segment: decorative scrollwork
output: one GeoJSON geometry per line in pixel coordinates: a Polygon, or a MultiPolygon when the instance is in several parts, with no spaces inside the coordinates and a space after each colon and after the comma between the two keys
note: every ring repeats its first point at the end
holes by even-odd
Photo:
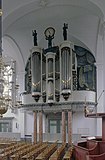
{"type": "Polygon", "coordinates": [[[42,81],[40,81],[36,83],[32,83],[33,86],[36,87],[41,84],[39,83],[42,81]]]}
{"type": "Polygon", "coordinates": [[[62,83],[66,84],[70,82],[71,81],[71,77],[69,80],[62,80],[62,83]]]}

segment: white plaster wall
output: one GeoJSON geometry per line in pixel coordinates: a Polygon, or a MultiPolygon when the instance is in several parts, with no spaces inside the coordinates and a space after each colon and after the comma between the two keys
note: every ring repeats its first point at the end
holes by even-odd
{"type": "Polygon", "coordinates": [[[26,133],[26,112],[23,112],[19,111],[19,115],[20,115],[18,118],[19,127],[21,135],[21,138],[24,138],[24,136],[26,133]]]}
{"type": "Polygon", "coordinates": [[[80,132],[84,134],[82,135],[87,135],[91,136],[96,135],[96,119],[90,118],[86,118],[84,117],[84,113],[82,112],[74,112],[73,115],[73,120],[72,118],[73,123],[72,121],[73,127],[73,133],[76,134],[80,134],[80,132]]]}
{"type": "Polygon", "coordinates": [[[26,127],[25,132],[26,130],[25,134],[28,135],[32,135],[33,131],[33,124],[34,126],[33,121],[34,123],[33,114],[31,113],[26,113],[26,127]]]}
{"type": "MultiPolygon", "coordinates": [[[[20,122],[20,124],[24,127],[23,125],[25,124],[23,123],[27,124],[25,126],[25,130],[24,134],[27,135],[32,135],[34,130],[34,119],[33,114],[31,111],[30,113],[26,112],[25,114],[26,114],[24,121],[26,122],[21,123],[23,122],[20,122]]],[[[39,113],[37,113],[37,133],[39,133],[39,113]]],[[[45,133],[45,118],[46,118],[44,114],[43,115],[43,133],[45,133]]]]}
{"type": "MultiPolygon", "coordinates": [[[[100,33],[100,29],[99,27],[99,31],[97,39],[97,43],[96,58],[97,74],[97,104],[98,102],[97,107],[97,112],[105,112],[105,102],[104,104],[105,93],[103,92],[105,84],[105,80],[104,71],[105,69],[104,64],[105,66],[104,57],[104,53],[105,55],[103,40],[104,40],[103,38],[103,34],[102,30],[100,33]]],[[[102,136],[102,122],[101,118],[99,119],[97,119],[97,134],[98,136],[102,136]]]]}
{"type": "Polygon", "coordinates": [[[104,88],[104,79],[103,78],[104,74],[103,69],[104,71],[104,66],[103,68],[104,63],[103,54],[104,54],[103,47],[103,36],[99,34],[98,37],[97,42],[97,46],[96,59],[97,73],[97,102],[98,100],[97,111],[99,112],[104,111],[103,100],[103,95],[105,94],[102,94],[101,98],[100,96],[104,88]]]}
{"type": "Polygon", "coordinates": [[[103,77],[104,85],[103,90],[104,88],[103,98],[103,100],[104,104],[103,102],[104,108],[104,113],[105,111],[105,23],[104,21],[103,28],[103,77]]]}

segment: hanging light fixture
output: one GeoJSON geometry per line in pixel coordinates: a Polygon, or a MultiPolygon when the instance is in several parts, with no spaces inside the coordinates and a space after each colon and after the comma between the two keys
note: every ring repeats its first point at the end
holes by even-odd
{"type": "Polygon", "coordinates": [[[4,69],[5,71],[4,67],[5,69],[4,64],[2,57],[2,1],[0,0],[0,114],[1,116],[5,113],[7,112],[6,102],[6,98],[4,92],[5,88],[4,87],[5,83],[4,74],[4,69]]]}
{"type": "Polygon", "coordinates": [[[16,89],[17,91],[16,86],[16,81],[13,79],[17,78],[15,76],[15,64],[16,62],[12,60],[12,61],[5,56],[5,58],[2,54],[2,0],[0,0],[0,116],[2,117],[7,111],[9,106],[14,107],[16,106],[16,89]]]}

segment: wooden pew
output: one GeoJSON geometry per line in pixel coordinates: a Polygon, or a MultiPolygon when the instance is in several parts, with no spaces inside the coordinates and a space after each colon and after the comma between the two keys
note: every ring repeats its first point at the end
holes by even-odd
{"type": "Polygon", "coordinates": [[[69,148],[68,149],[65,153],[64,158],[63,156],[63,160],[71,160],[73,152],[73,146],[69,148]]]}
{"type": "Polygon", "coordinates": [[[10,158],[9,157],[14,151],[14,147],[16,151],[16,149],[17,149],[22,145],[22,146],[26,144],[24,143],[25,144],[16,144],[12,146],[8,147],[1,151],[3,152],[0,154],[0,160],[2,159],[2,160],[6,158],[10,158]]]}
{"type": "Polygon", "coordinates": [[[74,155],[76,159],[77,160],[81,160],[79,159],[84,160],[86,160],[86,156],[90,154],[98,154],[99,150],[98,143],[96,143],[98,142],[94,143],[94,147],[90,149],[79,146],[74,145],[74,155]]]}
{"type": "Polygon", "coordinates": [[[13,153],[9,154],[9,159],[10,159],[14,160],[18,158],[21,151],[24,151],[24,149],[28,148],[32,145],[30,144],[26,144],[22,146],[20,146],[17,148],[16,148],[12,151],[11,152],[13,153]]]}
{"type": "Polygon", "coordinates": [[[35,148],[24,156],[20,158],[23,160],[27,160],[33,158],[31,159],[35,159],[38,155],[44,151],[44,149],[48,147],[48,144],[46,143],[42,144],[40,147],[36,148],[35,148]]]}
{"type": "Polygon", "coordinates": [[[57,143],[53,143],[55,144],[52,144],[45,149],[42,153],[37,156],[39,157],[36,157],[36,160],[45,160],[49,159],[50,156],[54,153],[57,148],[57,143]]]}
{"type": "Polygon", "coordinates": [[[41,144],[42,143],[34,145],[30,144],[27,144],[26,147],[25,145],[23,149],[22,147],[18,149],[16,150],[18,151],[13,152],[15,153],[11,155],[10,158],[11,160],[20,159],[21,159],[21,157],[28,153],[29,151],[30,153],[30,149],[34,149],[38,148],[41,144]]]}
{"type": "Polygon", "coordinates": [[[61,160],[64,154],[65,150],[66,144],[61,145],[54,153],[53,153],[49,159],[50,160],[61,160]]]}
{"type": "Polygon", "coordinates": [[[88,155],[86,156],[86,160],[105,160],[105,153],[98,155],[88,155]]]}
{"type": "Polygon", "coordinates": [[[96,152],[91,153],[90,151],[89,155],[85,158],[87,158],[87,160],[105,160],[105,141],[99,141],[98,143],[98,147],[96,151],[96,152]]]}

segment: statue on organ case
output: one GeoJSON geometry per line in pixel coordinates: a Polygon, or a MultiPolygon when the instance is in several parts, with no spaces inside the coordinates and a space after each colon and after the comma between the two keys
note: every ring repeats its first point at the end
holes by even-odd
{"type": "Polygon", "coordinates": [[[37,46],[37,33],[35,29],[34,31],[33,29],[32,34],[34,38],[34,46],[37,46]]]}
{"type": "Polygon", "coordinates": [[[68,24],[64,23],[63,32],[64,41],[65,40],[67,40],[67,34],[68,24]]]}

